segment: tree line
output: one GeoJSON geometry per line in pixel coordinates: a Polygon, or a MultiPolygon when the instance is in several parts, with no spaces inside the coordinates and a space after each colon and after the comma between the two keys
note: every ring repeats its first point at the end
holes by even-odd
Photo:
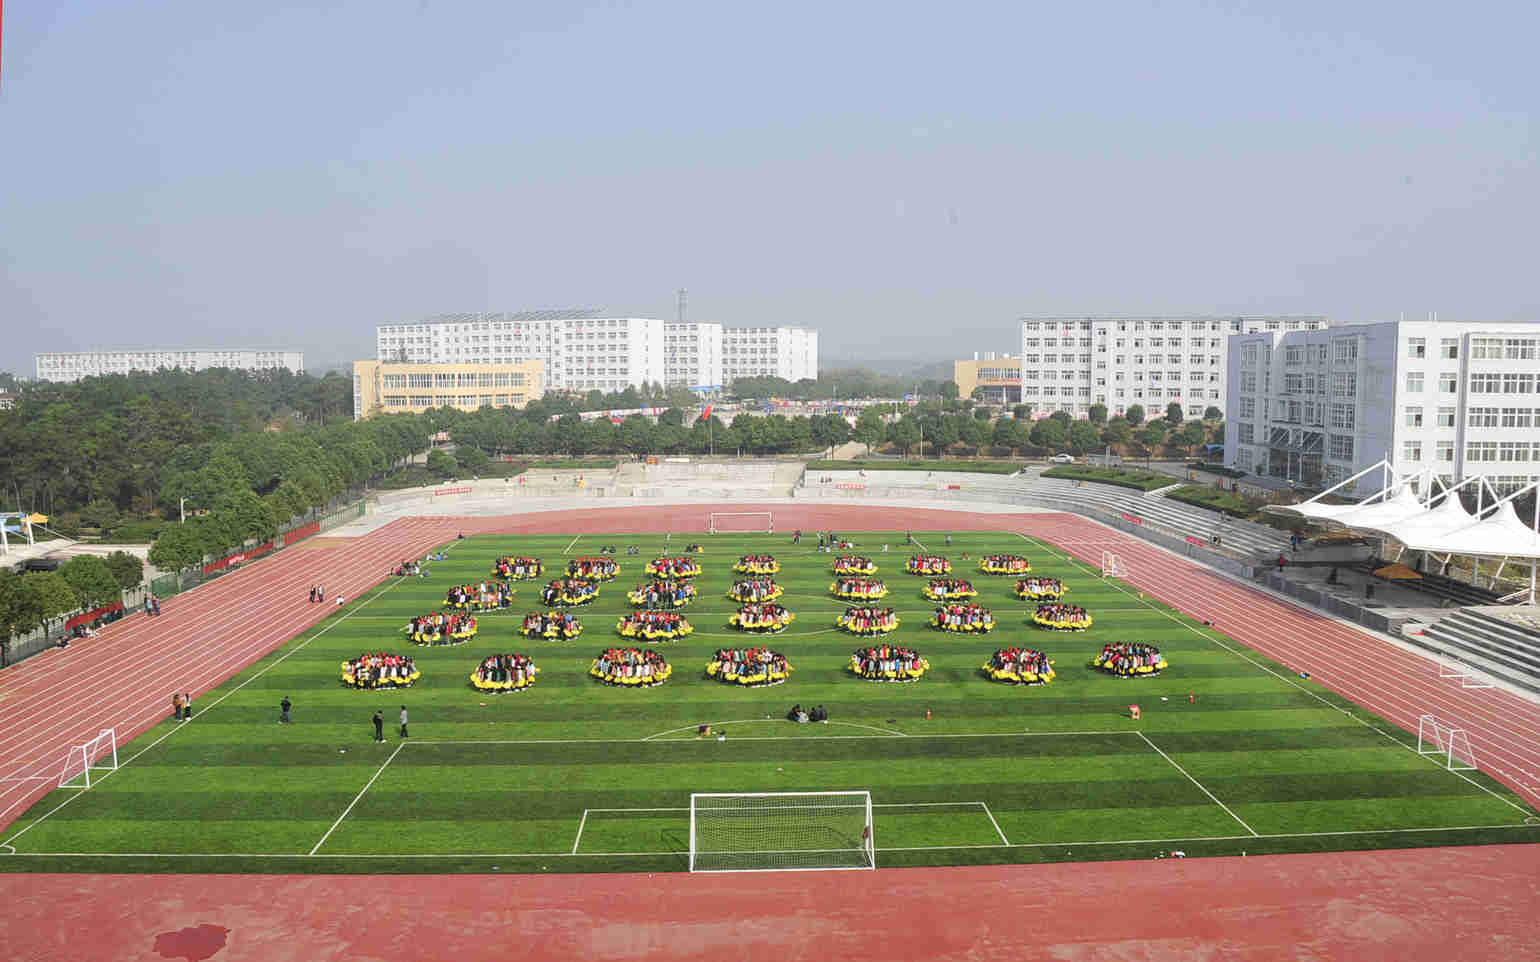
{"type": "Polygon", "coordinates": [[[120,601],[123,590],[139,586],[143,579],[143,564],[136,556],[123,552],[114,552],[104,558],[88,555],[74,557],[54,571],[31,572],[24,574],[0,569],[0,625],[5,639],[24,634],[77,610],[90,610],[120,601]]]}

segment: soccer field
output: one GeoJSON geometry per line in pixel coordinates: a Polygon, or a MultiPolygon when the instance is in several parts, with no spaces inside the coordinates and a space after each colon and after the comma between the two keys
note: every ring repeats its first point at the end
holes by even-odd
{"type": "Polygon", "coordinates": [[[1536,813],[1499,783],[1415,752],[1416,738],[1045,544],[1006,534],[914,534],[921,546],[953,560],[953,576],[971,580],[998,624],[988,636],[932,631],[923,578],[904,573],[903,533],[855,535],[857,553],[873,557],[903,625],[888,640],[917,649],[932,667],[914,684],[869,683],[846,670],[857,639],[833,627],[845,603],[829,595],[832,556],[778,535],[472,537],[453,544],[428,578],[389,579],[215,691],[200,694],[192,723],[165,722],[118,750],[124,765],[85,791],[59,789],[33,807],[2,838],[21,857],[0,859],[10,871],[245,871],[258,872],[665,871],[685,869],[691,792],[870,791],[878,866],[1152,857],[1174,849],[1204,855],[1540,841],[1536,813]],[[599,650],[623,644],[615,625],[651,557],[682,552],[688,542],[704,543],[698,598],[681,611],[696,629],[686,640],[656,643],[674,669],[665,685],[643,689],[610,688],[587,673],[599,650]],[[493,558],[514,553],[543,559],[547,578],[519,584],[512,609],[479,615],[479,636],[457,647],[415,647],[400,630],[410,617],[440,610],[448,586],[489,579],[493,558]],[[527,640],[516,631],[526,612],[540,610],[539,585],[606,543],[619,546],[620,576],[577,612],[585,631],[573,641],[527,640]],[[793,626],[777,636],[744,635],[728,627],[733,562],[745,552],[775,554],[793,626]],[[1069,602],[1089,608],[1095,626],[1083,633],[1044,632],[1030,624],[1032,604],[1013,597],[1015,578],[980,574],[975,559],[990,552],[1026,554],[1035,574],[1063,579],[1069,602]],[[715,648],[768,645],[789,656],[791,680],[772,688],[737,688],[704,677],[715,648]],[[339,683],[339,663],[368,650],[413,654],[422,678],[407,691],[355,691],[339,683]],[[1041,647],[1055,662],[1057,681],[1042,688],[992,682],[979,669],[997,647],[1041,647]],[[541,670],[530,691],[491,696],[472,690],[467,677],[486,655],[528,652],[541,670]],[[1106,641],[1154,642],[1171,666],[1156,678],[1118,679],[1088,667],[1106,641]],[[783,718],[791,704],[828,706],[830,724],[794,725],[783,718]],[[375,745],[369,716],[385,711],[387,743],[375,745]],[[395,736],[400,705],[411,710],[411,739],[395,736]],[[277,725],[279,700],[293,699],[294,725],[277,725]],[[696,738],[702,722],[726,737],[696,738]]]}

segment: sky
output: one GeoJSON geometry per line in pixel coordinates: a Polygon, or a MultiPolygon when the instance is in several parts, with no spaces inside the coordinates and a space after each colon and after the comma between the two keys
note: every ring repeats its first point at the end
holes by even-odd
{"type": "Polygon", "coordinates": [[[1317,313],[1336,318],[1540,319],[1535,253],[1540,197],[1532,42],[1540,21],[1537,3],[1314,2],[1004,3],[616,3],[377,0],[302,3],[76,1],[5,5],[0,87],[0,368],[31,376],[33,352],[117,346],[266,346],[305,350],[310,365],[371,355],[375,326],[445,312],[589,306],[672,318],[677,288],[688,287],[691,318],[741,325],[794,324],[819,328],[823,358],[930,361],[1016,347],[1024,313],[1317,313]]]}

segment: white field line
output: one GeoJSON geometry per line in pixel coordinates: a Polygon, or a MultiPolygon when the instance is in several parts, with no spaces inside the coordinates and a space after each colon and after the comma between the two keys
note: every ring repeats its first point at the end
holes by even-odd
{"type": "MultiPolygon", "coordinates": [[[[435,739],[414,740],[413,745],[492,745],[579,744],[634,744],[648,739],[623,739],[581,738],[577,739],[435,739]]],[[[920,739],[1043,737],[1065,736],[1138,735],[1138,730],[1061,731],[1045,730],[1008,732],[914,734],[904,737],[920,739]]],[[[806,741],[814,738],[838,740],[865,739],[892,739],[893,735],[825,735],[821,736],[741,736],[728,739],[734,741],[806,741]]],[[[695,744],[695,739],[666,739],[665,744],[695,744]]]]}
{"type": "Polygon", "coordinates": [[[580,846],[581,838],[590,809],[585,809],[580,822],[570,854],[576,855],[580,846]]]}
{"type": "Polygon", "coordinates": [[[1181,766],[1162,750],[1141,731],[1140,736],[1146,743],[1179,772],[1196,786],[1208,797],[1223,809],[1233,819],[1254,836],[1258,833],[1181,766]]]}
{"type": "Polygon", "coordinates": [[[572,539],[563,551],[563,555],[569,554],[576,543],[582,536],[581,534],[572,539]]]}
{"type": "Polygon", "coordinates": [[[1010,844],[1008,839],[1003,832],[986,803],[979,802],[994,827],[1002,842],[1008,846],[1010,844]]]}
{"type": "MultiPolygon", "coordinates": [[[[195,722],[199,720],[225,700],[321,636],[402,583],[403,579],[396,579],[349,611],[279,657],[201,710],[191,721],[195,722]]],[[[182,729],[181,725],[173,727],[146,746],[119,763],[119,768],[108,772],[96,783],[114,774],[182,729]]],[[[5,840],[9,844],[85,793],[77,792],[5,840]]]]}
{"type": "Polygon", "coordinates": [[[404,747],[408,743],[404,741],[399,743],[359,792],[315,845],[308,854],[313,856],[341,823],[404,747]]]}
{"type": "MultiPolygon", "coordinates": [[[[1415,747],[1350,712],[1344,710],[1310,689],[1256,661],[1243,650],[1239,650],[1175,616],[1170,612],[1146,600],[1144,604],[1149,610],[1157,612],[1201,638],[1253,665],[1257,669],[1280,680],[1315,699],[1327,707],[1346,715],[1359,724],[1376,732],[1407,751],[1417,754],[1415,747]]],[[[1449,772],[1524,815],[1532,815],[1531,811],[1458,771],[1449,772]]],[[[1067,562],[1098,575],[1095,569],[1066,553],[1062,555],[1067,562]]],[[[1016,532],[1022,538],[1052,552],[1053,546],[1032,537],[1016,532]]],[[[1126,595],[1131,593],[1126,586],[1113,582],[1113,586],[1126,595]]],[[[1437,766],[1436,761],[1429,762],[1437,766]]]]}

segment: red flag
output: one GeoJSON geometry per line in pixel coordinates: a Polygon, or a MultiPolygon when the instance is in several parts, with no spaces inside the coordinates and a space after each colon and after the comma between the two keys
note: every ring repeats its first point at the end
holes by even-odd
{"type": "Polygon", "coordinates": [[[708,402],[704,407],[700,416],[700,421],[708,421],[710,417],[712,409],[712,404],[708,402]]]}

